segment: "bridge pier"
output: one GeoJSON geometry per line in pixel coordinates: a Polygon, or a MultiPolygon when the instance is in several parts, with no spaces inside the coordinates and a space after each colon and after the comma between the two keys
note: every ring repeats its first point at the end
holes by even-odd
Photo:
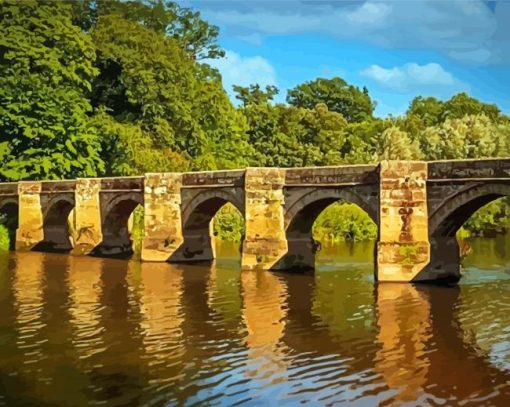
{"type": "Polygon", "coordinates": [[[144,221],[144,236],[141,257],[143,261],[167,261],[183,242],[181,215],[181,196],[182,174],[178,173],[154,173],[145,175],[144,188],[144,208],[145,212],[144,221]]]}
{"type": "Polygon", "coordinates": [[[41,191],[41,182],[24,181],[18,183],[18,199],[19,209],[18,228],[16,232],[16,242],[15,246],[17,251],[30,251],[39,243],[44,240],[43,214],[42,212],[40,195],[41,191]]]}
{"type": "Polygon", "coordinates": [[[460,278],[461,263],[460,254],[460,248],[456,236],[430,236],[430,262],[416,280],[435,281],[458,281],[460,278]]]}
{"type": "Polygon", "coordinates": [[[288,249],[286,253],[272,268],[274,270],[285,270],[302,271],[313,270],[315,266],[315,258],[319,245],[313,238],[311,231],[302,235],[296,234],[287,236],[287,241],[288,249]]]}
{"type": "Polygon", "coordinates": [[[100,201],[101,179],[85,178],[79,178],[76,180],[75,193],[75,230],[73,254],[82,255],[90,254],[103,240],[102,230],[101,209],[100,201]]]}
{"type": "Polygon", "coordinates": [[[212,221],[207,228],[184,230],[183,237],[183,244],[173,254],[170,261],[178,263],[183,262],[198,262],[213,261],[215,258],[215,243],[212,228],[213,226],[212,221]]]}
{"type": "Polygon", "coordinates": [[[287,243],[284,224],[284,196],[283,189],[285,182],[285,170],[274,168],[247,168],[245,175],[245,237],[242,250],[242,268],[249,269],[269,270],[280,259],[287,253],[287,243]]]}
{"type": "Polygon", "coordinates": [[[375,278],[381,282],[409,282],[415,280],[428,279],[421,273],[428,264],[430,259],[430,247],[428,235],[428,218],[426,184],[428,171],[426,162],[412,161],[383,161],[380,165],[380,206],[379,239],[377,245],[375,278]]]}

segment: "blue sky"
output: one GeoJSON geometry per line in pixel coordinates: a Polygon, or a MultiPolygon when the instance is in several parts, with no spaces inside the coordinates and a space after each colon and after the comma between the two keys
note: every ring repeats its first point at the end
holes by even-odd
{"type": "Polygon", "coordinates": [[[230,94],[233,83],[245,86],[254,83],[275,85],[281,90],[277,101],[284,101],[287,89],[305,81],[321,77],[339,76],[356,85],[367,87],[373,99],[377,101],[376,115],[381,116],[403,114],[415,95],[434,96],[445,100],[457,92],[465,91],[485,102],[496,103],[505,113],[510,114],[510,0],[500,1],[467,0],[445,1],[389,1],[359,0],[347,1],[315,0],[302,1],[288,0],[271,1],[239,0],[235,1],[193,0],[180,3],[200,11],[203,17],[220,28],[219,44],[228,52],[225,59],[210,62],[222,72],[224,86],[230,94]]]}

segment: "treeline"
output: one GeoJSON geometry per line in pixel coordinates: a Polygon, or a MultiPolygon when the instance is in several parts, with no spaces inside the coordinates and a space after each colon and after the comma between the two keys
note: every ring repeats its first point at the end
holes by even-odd
{"type": "MultiPolygon", "coordinates": [[[[199,13],[171,2],[156,1],[84,0],[79,1],[0,0],[0,180],[50,179],[141,174],[145,172],[207,170],[263,166],[280,167],[369,163],[385,159],[422,159],[426,160],[510,156],[510,121],[495,105],[483,103],[463,93],[444,101],[429,97],[416,97],[404,116],[381,119],[373,116],[375,104],[366,88],[361,89],[338,78],[318,78],[288,90],[285,105],[273,101],[279,90],[272,86],[233,87],[240,106],[232,105],[222,85],[220,73],[207,64],[208,60],[222,57],[224,52],[218,44],[218,28],[203,20],[199,13]]],[[[358,240],[374,237],[374,226],[363,212],[352,205],[336,204],[323,213],[315,224],[315,235],[325,240],[351,239],[358,240]]],[[[509,210],[504,201],[497,201],[483,209],[466,224],[467,230],[477,234],[502,233],[508,224],[509,210]]],[[[231,207],[225,207],[217,218],[216,231],[220,237],[239,239],[242,234],[242,223],[231,207]]]]}

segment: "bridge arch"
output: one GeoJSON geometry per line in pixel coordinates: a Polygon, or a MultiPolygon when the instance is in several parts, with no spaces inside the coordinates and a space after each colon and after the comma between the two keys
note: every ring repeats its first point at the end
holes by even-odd
{"type": "Polygon", "coordinates": [[[367,190],[363,190],[357,191],[352,188],[314,188],[316,189],[306,191],[294,201],[285,211],[284,219],[286,236],[288,247],[287,254],[273,267],[276,269],[314,269],[315,254],[319,246],[313,238],[312,233],[313,225],[320,214],[328,207],[335,202],[342,201],[355,204],[363,210],[378,225],[378,205],[374,205],[369,198],[363,196],[371,191],[367,190]]]}
{"type": "Polygon", "coordinates": [[[464,188],[456,193],[447,197],[441,205],[429,215],[429,235],[431,258],[428,269],[446,275],[460,276],[460,253],[459,244],[456,237],[456,233],[465,222],[479,209],[485,205],[501,197],[510,196],[510,184],[496,183],[477,183],[477,184],[464,188]]]}
{"type": "Polygon", "coordinates": [[[182,212],[182,221],[183,225],[197,221],[196,217],[201,218],[213,217],[224,204],[230,203],[239,210],[240,213],[244,213],[244,200],[232,191],[223,189],[221,190],[208,190],[202,191],[195,195],[185,207],[182,212]]]}
{"type": "Polygon", "coordinates": [[[0,213],[4,226],[8,229],[9,243],[9,249],[14,251],[16,243],[16,231],[19,225],[19,206],[17,198],[13,197],[0,201],[0,213]]]}
{"type": "Polygon", "coordinates": [[[203,190],[194,195],[184,207],[182,214],[182,228],[183,242],[177,251],[171,256],[170,261],[177,262],[202,261],[209,261],[215,259],[215,249],[212,220],[221,208],[225,205],[229,203],[235,207],[242,216],[244,216],[244,203],[242,195],[226,189],[216,189],[214,190],[203,190]]]}
{"type": "Polygon", "coordinates": [[[75,205],[74,195],[56,195],[48,200],[43,207],[43,226],[44,240],[35,246],[34,250],[38,251],[59,252],[67,252],[73,249],[73,245],[70,238],[69,221],[69,216],[75,205]]]}
{"type": "Polygon", "coordinates": [[[454,236],[459,228],[479,209],[491,202],[501,197],[510,196],[510,184],[489,183],[477,184],[464,189],[449,197],[432,213],[429,216],[429,232],[430,236],[443,237],[450,237],[454,236]]]}
{"type": "Polygon", "coordinates": [[[132,241],[128,225],[128,221],[131,215],[137,206],[143,206],[144,202],[142,192],[126,192],[119,194],[109,194],[104,196],[101,201],[101,220],[102,234],[103,238],[100,244],[94,250],[92,254],[104,256],[121,257],[128,257],[133,254],[132,241]]]}
{"type": "Polygon", "coordinates": [[[285,212],[285,228],[287,228],[305,215],[312,215],[313,219],[310,224],[311,227],[316,218],[326,207],[335,202],[342,200],[356,204],[362,209],[377,223],[378,215],[378,207],[370,204],[367,199],[352,190],[345,188],[336,188],[332,189],[324,188],[316,188],[304,193],[287,208],[285,212]]]}

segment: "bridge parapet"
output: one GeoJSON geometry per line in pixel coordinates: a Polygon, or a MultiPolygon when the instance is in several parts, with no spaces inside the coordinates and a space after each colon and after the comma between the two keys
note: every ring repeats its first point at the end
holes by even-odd
{"type": "Polygon", "coordinates": [[[14,196],[18,195],[18,182],[9,182],[5,183],[0,183],[0,196],[14,196]]]}
{"type": "Polygon", "coordinates": [[[99,178],[100,182],[100,191],[105,192],[119,192],[123,191],[138,192],[142,192],[144,187],[144,176],[136,176],[134,177],[117,177],[99,178]]]}
{"type": "Polygon", "coordinates": [[[285,187],[298,186],[339,186],[348,185],[371,184],[377,184],[379,179],[378,168],[376,165],[352,165],[348,166],[311,167],[307,168],[291,168],[285,170],[285,187]]]}
{"type": "Polygon", "coordinates": [[[56,181],[41,181],[41,193],[55,194],[66,193],[74,193],[76,185],[76,180],[60,180],[56,181]]]}
{"type": "Polygon", "coordinates": [[[182,174],[182,188],[201,187],[242,187],[244,184],[244,177],[247,170],[226,170],[224,171],[213,171],[189,172],[182,174]]]}
{"type": "Polygon", "coordinates": [[[510,177],[510,158],[497,158],[499,159],[467,160],[455,160],[433,161],[428,163],[428,181],[436,183],[439,182],[462,181],[471,181],[497,179],[503,179],[508,180],[510,177]]]}

